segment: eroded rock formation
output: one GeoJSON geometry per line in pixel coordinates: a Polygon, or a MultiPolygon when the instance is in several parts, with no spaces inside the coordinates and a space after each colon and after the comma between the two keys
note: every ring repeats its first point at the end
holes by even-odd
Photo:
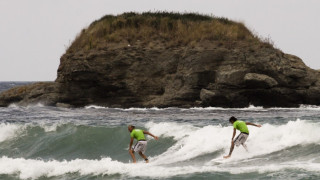
{"type": "Polygon", "coordinates": [[[25,104],[41,102],[47,105],[55,105],[67,107],[72,106],[77,107],[92,104],[114,107],[181,107],[204,106],[235,107],[246,107],[250,104],[257,106],[272,107],[295,107],[301,104],[320,104],[320,91],[319,72],[307,67],[299,57],[286,54],[267,43],[261,41],[253,35],[241,24],[219,19],[196,15],[197,19],[189,15],[173,15],[169,13],[157,14],[148,13],[140,15],[131,13],[118,16],[107,16],[93,23],[88,29],[84,30],[62,57],[58,71],[58,76],[55,82],[49,83],[38,83],[33,85],[18,87],[2,93],[0,97],[0,106],[6,106],[11,103],[25,104]],[[208,31],[196,29],[205,27],[210,27],[208,31]],[[214,36],[210,33],[220,33],[220,36],[214,36]],[[221,30],[216,32],[217,27],[221,30]]]}

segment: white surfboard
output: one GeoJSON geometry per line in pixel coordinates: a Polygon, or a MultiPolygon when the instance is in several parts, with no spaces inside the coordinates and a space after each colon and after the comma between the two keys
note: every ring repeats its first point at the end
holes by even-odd
{"type": "Polygon", "coordinates": [[[219,165],[226,162],[226,159],[222,158],[224,157],[221,157],[213,159],[206,163],[206,165],[219,165]]]}

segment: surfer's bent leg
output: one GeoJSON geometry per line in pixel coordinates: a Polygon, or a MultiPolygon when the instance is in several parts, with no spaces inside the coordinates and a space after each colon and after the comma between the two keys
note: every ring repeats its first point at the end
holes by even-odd
{"type": "Polygon", "coordinates": [[[246,144],[243,143],[242,145],[245,149],[248,153],[248,149],[246,145],[246,144]]]}
{"type": "Polygon", "coordinates": [[[139,154],[148,164],[149,160],[148,159],[140,150],[139,154]]]}

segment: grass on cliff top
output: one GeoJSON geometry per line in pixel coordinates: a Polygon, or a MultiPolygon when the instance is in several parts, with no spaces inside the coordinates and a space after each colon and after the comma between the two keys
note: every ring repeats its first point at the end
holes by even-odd
{"type": "Polygon", "coordinates": [[[117,16],[107,15],[94,22],[86,29],[84,29],[71,45],[68,51],[75,51],[81,49],[88,50],[97,47],[100,43],[117,42],[125,42],[129,43],[137,41],[137,40],[147,42],[159,40],[166,42],[172,46],[179,45],[185,45],[200,42],[205,40],[214,41],[230,41],[257,40],[259,39],[255,36],[241,23],[231,21],[225,18],[221,18],[191,13],[186,14],[163,12],[157,12],[155,13],[147,12],[142,14],[136,13],[125,13],[117,16]]]}

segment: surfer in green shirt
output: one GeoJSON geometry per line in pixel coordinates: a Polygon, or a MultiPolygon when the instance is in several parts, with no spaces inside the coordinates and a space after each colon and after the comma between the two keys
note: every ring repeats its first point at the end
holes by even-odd
{"type": "Polygon", "coordinates": [[[147,134],[151,136],[155,139],[158,140],[158,137],[150,133],[150,132],[139,129],[135,129],[135,126],[131,125],[128,126],[128,130],[130,133],[130,138],[131,136],[129,147],[129,153],[131,156],[133,160],[133,163],[136,163],[136,159],[134,153],[134,152],[138,152],[141,157],[148,163],[149,161],[145,155],[144,154],[146,150],[147,144],[146,137],[145,139],[145,134],[147,134]],[[137,142],[134,147],[133,145],[132,147],[134,139],[138,140],[137,141],[137,142]]]}
{"type": "Polygon", "coordinates": [[[254,124],[249,122],[246,122],[238,120],[233,115],[229,120],[230,123],[233,124],[234,129],[232,137],[231,146],[229,154],[230,155],[224,156],[224,158],[228,158],[231,157],[232,151],[233,153],[234,145],[238,146],[241,144],[247,151],[247,148],[245,144],[244,144],[247,139],[249,135],[249,131],[247,125],[253,125],[251,126],[261,127],[261,125],[254,124]],[[236,134],[236,130],[239,130],[240,132],[240,134],[236,137],[235,141],[234,138],[236,134]]]}

